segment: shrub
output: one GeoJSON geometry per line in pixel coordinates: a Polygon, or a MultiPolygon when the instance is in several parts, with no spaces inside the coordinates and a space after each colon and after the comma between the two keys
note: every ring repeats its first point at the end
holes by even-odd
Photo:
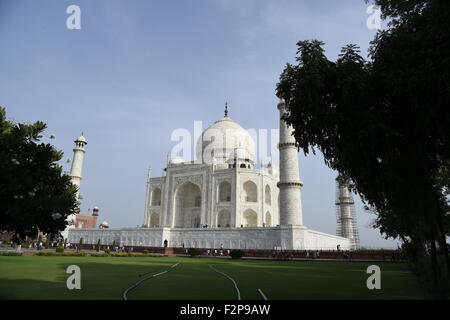
{"type": "Polygon", "coordinates": [[[50,246],[50,239],[48,235],[46,238],[46,240],[44,244],[45,249],[48,249],[50,246]]]}
{"type": "Polygon", "coordinates": [[[232,257],[231,258],[235,259],[239,259],[243,257],[245,255],[244,251],[235,249],[236,250],[231,250],[230,254],[228,254],[232,257]]]}
{"type": "Polygon", "coordinates": [[[111,251],[110,249],[106,248],[105,250],[104,248],[104,253],[109,255],[111,251]]]}
{"type": "Polygon", "coordinates": [[[95,253],[97,254],[92,254],[89,256],[94,257],[109,257],[109,254],[105,253],[95,253]]]}
{"type": "Polygon", "coordinates": [[[24,244],[22,245],[26,248],[28,248],[29,247],[31,243],[31,239],[28,237],[26,237],[26,240],[24,244]]]}
{"type": "Polygon", "coordinates": [[[88,254],[84,252],[57,252],[51,251],[43,252],[45,251],[41,251],[36,253],[35,254],[35,255],[40,256],[87,256],[88,254]]]}
{"type": "Polygon", "coordinates": [[[22,252],[8,251],[3,251],[5,252],[0,252],[0,256],[22,256],[22,252]]]}
{"type": "Polygon", "coordinates": [[[155,254],[151,254],[135,253],[112,253],[111,256],[114,257],[161,257],[162,255],[155,254]]]}
{"type": "Polygon", "coordinates": [[[79,245],[78,246],[77,251],[80,251],[82,249],[83,245],[83,240],[85,240],[81,237],[79,241],[79,245]]]}
{"type": "Polygon", "coordinates": [[[188,254],[192,257],[193,257],[197,256],[201,254],[201,251],[199,249],[193,248],[189,248],[188,250],[188,254]]]}
{"type": "Polygon", "coordinates": [[[143,255],[139,253],[115,253],[113,254],[112,255],[112,256],[117,257],[140,257],[143,255]]]}
{"type": "Polygon", "coordinates": [[[59,253],[63,253],[64,251],[64,247],[60,246],[59,245],[56,249],[56,252],[59,253]]]}
{"type": "Polygon", "coordinates": [[[148,254],[149,252],[149,251],[145,249],[145,250],[142,251],[142,254],[148,254]]]}

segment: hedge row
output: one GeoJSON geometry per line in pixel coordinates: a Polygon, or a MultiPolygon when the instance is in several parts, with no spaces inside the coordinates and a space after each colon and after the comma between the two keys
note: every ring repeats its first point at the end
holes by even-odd
{"type": "Polygon", "coordinates": [[[160,257],[161,255],[154,254],[140,253],[113,253],[109,256],[118,257],[160,257]]]}
{"type": "Polygon", "coordinates": [[[8,251],[4,251],[6,252],[0,252],[0,256],[22,256],[22,252],[8,251]]]}
{"type": "Polygon", "coordinates": [[[43,252],[45,251],[42,251],[35,253],[35,255],[40,256],[87,256],[88,254],[89,253],[81,252],[57,252],[51,251],[43,252]]]}
{"type": "Polygon", "coordinates": [[[108,256],[117,257],[157,257],[161,255],[150,254],[134,253],[114,253],[110,254],[104,253],[95,254],[83,252],[58,252],[50,251],[44,252],[43,251],[35,253],[35,255],[40,256],[81,256],[102,257],[110,257],[108,256]]]}

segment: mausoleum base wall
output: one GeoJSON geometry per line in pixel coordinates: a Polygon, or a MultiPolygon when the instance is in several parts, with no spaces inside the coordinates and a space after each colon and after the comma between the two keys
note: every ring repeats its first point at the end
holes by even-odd
{"type": "Polygon", "coordinates": [[[198,248],[253,249],[271,250],[275,248],[285,250],[336,250],[339,244],[341,250],[347,250],[351,248],[351,242],[345,238],[312,230],[302,226],[293,226],[291,227],[266,227],[244,228],[146,228],[102,229],[69,229],[68,243],[78,244],[82,237],[84,244],[97,244],[99,239],[102,245],[110,245],[114,244],[122,246],[151,247],[198,248]]]}

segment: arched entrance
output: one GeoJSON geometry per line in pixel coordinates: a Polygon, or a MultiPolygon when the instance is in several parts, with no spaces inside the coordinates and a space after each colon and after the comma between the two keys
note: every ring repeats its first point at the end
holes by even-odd
{"type": "Polygon", "coordinates": [[[155,212],[152,212],[150,218],[150,227],[159,227],[159,213],[155,212]]]}
{"type": "Polygon", "coordinates": [[[157,187],[153,190],[151,198],[151,206],[160,206],[161,204],[161,189],[157,187]]]}
{"type": "Polygon", "coordinates": [[[250,209],[245,210],[243,216],[244,226],[247,227],[257,227],[257,214],[254,210],[250,209]]]}
{"type": "Polygon", "coordinates": [[[265,190],[265,202],[266,204],[271,205],[271,190],[269,185],[266,185],[265,190]]]}
{"type": "Polygon", "coordinates": [[[230,211],[226,209],[222,209],[218,214],[217,222],[217,226],[220,227],[230,227],[231,223],[231,218],[230,211]]]}
{"type": "Polygon", "coordinates": [[[269,211],[267,211],[265,217],[265,225],[266,227],[270,227],[272,224],[272,219],[271,215],[269,211]]]}
{"type": "Polygon", "coordinates": [[[179,186],[176,192],[175,199],[175,212],[174,227],[179,228],[200,228],[201,204],[202,201],[200,188],[196,185],[188,181],[179,186]]]}
{"type": "Polygon", "coordinates": [[[243,199],[241,199],[245,202],[257,202],[257,197],[258,199],[257,192],[257,186],[254,182],[250,181],[248,181],[243,184],[243,188],[242,193],[243,199]]]}
{"type": "Polygon", "coordinates": [[[225,181],[223,181],[219,186],[219,202],[227,202],[231,201],[231,185],[229,182],[225,181]]]}

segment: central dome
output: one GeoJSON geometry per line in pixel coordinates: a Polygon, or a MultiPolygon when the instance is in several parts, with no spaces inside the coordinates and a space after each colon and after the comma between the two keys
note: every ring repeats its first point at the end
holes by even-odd
{"type": "Polygon", "coordinates": [[[246,129],[230,118],[225,116],[206,129],[199,138],[196,145],[196,154],[197,160],[206,163],[211,163],[214,161],[217,163],[229,163],[233,162],[235,158],[247,159],[253,162],[255,154],[255,146],[253,138],[246,129]]]}

